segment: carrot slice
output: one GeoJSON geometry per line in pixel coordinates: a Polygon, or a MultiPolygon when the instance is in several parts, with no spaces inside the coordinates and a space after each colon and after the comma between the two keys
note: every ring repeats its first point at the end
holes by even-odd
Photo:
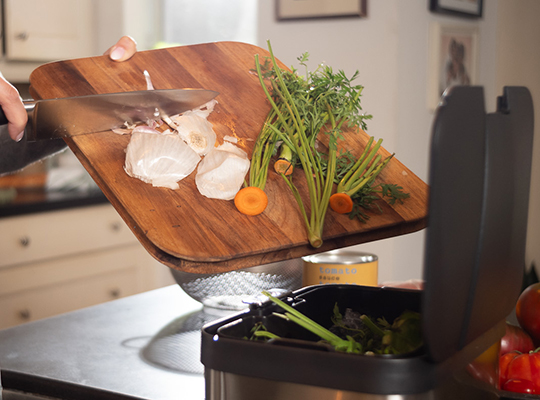
{"type": "Polygon", "coordinates": [[[234,203],[237,209],[243,214],[252,216],[261,214],[267,206],[268,202],[267,196],[263,190],[258,187],[253,186],[249,186],[241,189],[236,195],[234,199],[234,203]]]}
{"type": "Polygon", "coordinates": [[[345,214],[351,212],[353,208],[353,202],[350,196],[344,193],[339,192],[334,194],[330,197],[329,203],[331,208],[336,212],[341,214],[345,214]]]}
{"type": "Polygon", "coordinates": [[[287,176],[293,173],[293,166],[289,160],[283,158],[279,158],[274,164],[274,170],[279,174],[283,174],[287,176]]]}

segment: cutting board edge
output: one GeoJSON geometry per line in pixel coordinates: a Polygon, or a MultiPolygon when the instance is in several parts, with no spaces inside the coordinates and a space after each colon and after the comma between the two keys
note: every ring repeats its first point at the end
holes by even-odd
{"type": "Polygon", "coordinates": [[[268,253],[253,254],[241,257],[235,257],[217,261],[199,260],[191,260],[175,257],[158,248],[145,237],[137,237],[141,243],[156,260],[170,268],[190,273],[218,273],[257,266],[275,262],[284,261],[295,258],[300,258],[309,255],[362,244],[421,231],[427,227],[427,216],[401,225],[397,231],[394,225],[369,231],[369,235],[365,233],[353,235],[347,235],[326,240],[320,248],[316,249],[307,244],[285,249],[281,249],[268,253]]]}

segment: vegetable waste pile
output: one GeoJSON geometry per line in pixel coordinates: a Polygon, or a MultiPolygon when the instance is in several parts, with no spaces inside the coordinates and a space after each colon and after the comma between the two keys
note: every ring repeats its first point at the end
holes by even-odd
{"type": "MultiPolygon", "coordinates": [[[[382,318],[374,320],[369,316],[347,309],[343,315],[340,313],[338,304],[334,306],[333,324],[331,328],[327,329],[307,317],[291,306],[265,291],[262,293],[284,310],[284,313],[274,313],[273,315],[284,319],[300,326],[320,338],[320,342],[330,345],[336,351],[353,354],[372,355],[392,354],[397,355],[413,352],[422,346],[421,324],[420,313],[406,310],[391,323],[382,318]]],[[[258,323],[251,329],[251,336],[245,339],[266,341],[276,339],[281,339],[281,337],[267,329],[263,323],[258,323]]]]}
{"type": "MultiPolygon", "coordinates": [[[[220,145],[208,117],[217,103],[215,99],[197,109],[141,125],[115,131],[132,135],[126,151],[125,170],[128,175],[158,187],[178,189],[178,182],[196,170],[195,181],[200,194],[212,199],[233,200],[237,210],[245,215],[254,216],[263,213],[269,203],[265,190],[271,163],[275,172],[284,179],[296,201],[305,225],[309,243],[315,248],[321,247],[325,217],[329,207],[336,213],[346,214],[363,222],[371,217],[366,212],[373,209],[383,212],[376,202],[382,196],[392,205],[409,197],[402,187],[392,183],[375,183],[376,178],[395,155],[384,157],[378,153],[383,139],[376,141],[371,137],[363,151],[357,158],[348,150],[338,151],[338,143],[343,139],[344,127],[353,128],[352,133],[367,129],[366,122],[372,116],[363,114],[360,102],[363,85],[352,85],[359,72],[348,78],[343,71],[334,72],[330,66],[320,65],[313,73],[307,70],[308,53],[303,54],[297,61],[306,69],[304,77],[297,70],[287,71],[280,68],[268,41],[270,56],[263,61],[255,55],[255,70],[271,108],[257,137],[250,161],[246,152],[238,146],[236,137],[226,137],[220,145]],[[305,204],[292,178],[294,174],[304,174],[309,194],[309,204],[305,204]]],[[[145,71],[148,90],[154,89],[150,75],[145,71]]]]}

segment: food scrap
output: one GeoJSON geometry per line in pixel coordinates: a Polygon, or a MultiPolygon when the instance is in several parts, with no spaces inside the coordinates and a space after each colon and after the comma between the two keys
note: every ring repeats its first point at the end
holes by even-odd
{"type": "MultiPolygon", "coordinates": [[[[218,101],[212,100],[198,108],[170,117],[164,115],[163,120],[153,120],[141,125],[128,125],[114,132],[121,134],[131,134],[131,138],[126,150],[126,156],[124,168],[128,175],[158,187],[163,187],[175,190],[179,188],[178,182],[188,176],[196,169],[195,183],[200,193],[204,196],[215,199],[231,200],[241,187],[249,167],[249,161],[247,153],[226,139],[223,144],[216,146],[217,138],[212,125],[208,119],[218,101]]],[[[148,90],[154,89],[148,72],[144,71],[148,90]]]]}
{"type": "Polygon", "coordinates": [[[245,176],[249,168],[249,160],[246,152],[240,149],[230,142],[225,141],[223,144],[214,149],[199,163],[195,180],[199,192],[206,197],[225,200],[232,200],[241,187],[245,176]]]}
{"type": "Polygon", "coordinates": [[[177,135],[162,135],[144,132],[134,132],[126,149],[126,156],[124,169],[129,176],[139,179],[156,187],[164,187],[172,189],[178,189],[178,182],[193,172],[197,166],[200,160],[200,156],[192,149],[177,135]]]}
{"type": "MultiPolygon", "coordinates": [[[[364,86],[352,83],[358,77],[358,71],[350,77],[325,65],[319,65],[313,73],[307,70],[308,52],[298,58],[300,65],[306,68],[305,76],[301,76],[296,69],[286,70],[279,67],[268,41],[269,55],[262,64],[255,54],[255,65],[259,82],[271,107],[255,142],[251,157],[240,147],[246,139],[237,137],[234,126],[230,126],[233,136],[222,138],[223,144],[219,144],[212,125],[208,120],[217,102],[213,100],[196,109],[172,116],[160,116],[144,125],[127,126],[114,132],[124,134],[129,133],[134,136],[127,150],[125,169],[128,174],[151,184],[176,189],[179,181],[189,175],[196,169],[195,183],[200,193],[207,198],[233,200],[237,210],[246,215],[255,216],[265,212],[268,202],[265,187],[270,170],[283,178],[295,199],[306,227],[309,242],[314,248],[322,247],[324,222],[328,209],[365,222],[369,217],[364,211],[376,207],[382,212],[376,201],[385,198],[390,205],[401,202],[409,196],[401,187],[393,184],[375,183],[375,179],[392,159],[393,155],[383,157],[379,152],[382,138],[375,143],[372,136],[357,161],[348,150],[338,147],[345,136],[367,129],[366,121],[372,117],[363,113],[360,100],[364,86]],[[298,174],[305,178],[308,195],[306,200],[296,187],[298,174]],[[197,157],[178,144],[174,143],[175,153],[169,147],[173,142],[169,136],[182,140],[197,157]],[[150,135],[153,139],[143,139],[143,135],[150,135]],[[142,143],[153,148],[144,149],[142,143]]],[[[154,89],[149,72],[143,71],[148,90],[154,89]]]]}
{"type": "Polygon", "coordinates": [[[171,117],[170,120],[173,122],[172,127],[192,149],[202,156],[206,155],[214,148],[216,141],[216,135],[211,124],[207,119],[217,103],[214,99],[198,109],[187,111],[183,114],[171,117]]]}
{"type": "MultiPolygon", "coordinates": [[[[354,354],[374,355],[379,354],[403,354],[412,352],[420,348],[423,343],[421,331],[421,318],[418,312],[406,310],[391,323],[387,322],[385,318],[374,319],[366,315],[347,309],[343,315],[336,303],[332,319],[333,325],[328,329],[315,322],[291,306],[266,291],[262,293],[286,312],[282,313],[274,313],[275,316],[280,317],[299,325],[319,337],[323,343],[331,345],[336,351],[354,354]]],[[[260,340],[279,339],[278,335],[269,331],[264,325],[258,323],[252,328],[250,340],[260,340]]]]}
{"type": "MultiPolygon", "coordinates": [[[[372,116],[362,113],[361,96],[364,86],[352,84],[358,75],[358,71],[348,78],[342,70],[336,72],[329,66],[321,64],[312,72],[307,70],[308,52],[298,58],[299,64],[307,69],[305,75],[301,76],[296,69],[286,70],[279,67],[268,40],[269,57],[262,62],[255,56],[256,71],[261,86],[271,107],[259,133],[252,153],[249,179],[245,184],[245,189],[256,188],[261,190],[250,190],[252,204],[259,199],[257,207],[237,207],[240,212],[251,216],[264,211],[265,197],[261,192],[265,189],[270,162],[274,159],[274,171],[282,177],[293,194],[304,221],[309,242],[315,248],[321,247],[325,219],[329,206],[334,212],[349,214],[349,218],[358,218],[362,223],[369,217],[361,210],[371,208],[373,202],[380,198],[373,193],[388,197],[391,205],[408,197],[401,187],[374,184],[375,179],[394,155],[384,158],[378,153],[382,139],[371,149],[372,138],[357,161],[344,154],[338,154],[338,146],[346,136],[367,129],[366,122],[372,116]],[[292,176],[297,172],[304,175],[307,186],[308,200],[303,199],[292,176]],[[328,146],[321,146],[323,136],[327,142],[328,146]]],[[[234,204],[245,205],[245,201],[238,201],[234,204]]]]}

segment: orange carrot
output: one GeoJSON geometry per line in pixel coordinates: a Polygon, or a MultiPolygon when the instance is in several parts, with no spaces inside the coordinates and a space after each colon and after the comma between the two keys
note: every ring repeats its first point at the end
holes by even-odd
{"type": "Polygon", "coordinates": [[[283,174],[287,176],[293,173],[293,166],[291,162],[288,160],[283,158],[279,158],[274,164],[274,170],[279,174],[283,174]]]}
{"type": "Polygon", "coordinates": [[[332,195],[329,200],[330,207],[336,212],[341,214],[345,214],[351,212],[353,208],[353,201],[349,195],[345,193],[339,192],[332,195]]]}
{"type": "Polygon", "coordinates": [[[261,214],[267,206],[268,202],[267,196],[263,190],[258,187],[254,186],[249,186],[241,189],[236,195],[234,199],[234,203],[237,209],[243,214],[252,216],[261,214]]]}
{"type": "Polygon", "coordinates": [[[279,174],[283,174],[287,176],[293,174],[293,165],[292,158],[293,160],[293,155],[292,151],[290,147],[283,142],[280,147],[280,152],[278,160],[274,164],[274,170],[279,174]]]}

